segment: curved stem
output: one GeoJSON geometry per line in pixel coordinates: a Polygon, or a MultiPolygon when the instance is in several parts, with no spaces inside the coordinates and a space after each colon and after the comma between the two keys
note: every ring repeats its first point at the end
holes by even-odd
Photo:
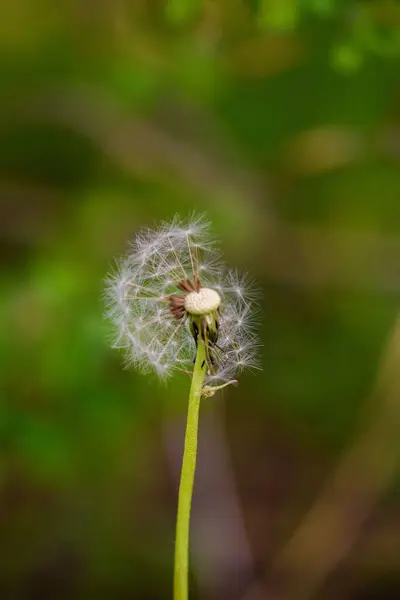
{"type": "Polygon", "coordinates": [[[206,371],[205,361],[206,357],[204,342],[199,338],[190,392],[185,439],[179,491],[176,532],[174,578],[174,600],[188,600],[188,578],[189,528],[192,497],[197,451],[198,425],[200,400],[206,371]]]}

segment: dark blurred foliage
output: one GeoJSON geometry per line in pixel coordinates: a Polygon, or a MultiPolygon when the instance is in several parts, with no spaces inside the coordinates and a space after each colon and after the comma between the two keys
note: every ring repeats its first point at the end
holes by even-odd
{"type": "Polygon", "coordinates": [[[253,273],[262,288],[263,373],[243,375],[239,386],[203,403],[192,534],[192,599],[396,599],[400,597],[400,526],[399,493],[400,367],[397,317],[400,286],[400,3],[395,0],[214,0],[61,2],[6,0],[0,23],[0,582],[2,600],[119,598],[141,600],[170,598],[176,500],[189,381],[180,376],[165,385],[122,368],[122,357],[109,347],[110,327],[103,319],[102,288],[105,275],[138,227],[192,211],[207,212],[230,264],[253,273]]]}

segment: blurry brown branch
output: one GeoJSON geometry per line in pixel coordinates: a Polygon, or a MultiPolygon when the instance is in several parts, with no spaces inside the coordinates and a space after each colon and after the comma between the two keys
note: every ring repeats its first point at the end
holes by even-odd
{"type": "MultiPolygon", "coordinates": [[[[129,174],[148,179],[182,181],[196,193],[202,194],[202,202],[211,206],[218,198],[218,208],[231,212],[236,203],[239,213],[249,220],[243,230],[257,232],[252,238],[258,240],[258,250],[254,250],[253,261],[259,268],[263,276],[272,281],[297,287],[378,291],[385,294],[400,294],[400,238],[394,235],[333,227],[290,225],[278,219],[272,203],[267,202],[269,193],[266,177],[256,170],[244,166],[207,112],[197,115],[194,109],[164,102],[151,118],[134,112],[121,104],[116,98],[93,86],[66,88],[51,87],[30,95],[29,102],[21,100],[8,109],[13,118],[57,123],[91,139],[102,153],[129,174]]],[[[294,137],[284,149],[283,158],[287,175],[295,177],[305,169],[307,173],[339,167],[361,159],[366,147],[366,141],[350,129],[331,128],[307,131],[294,137]]],[[[3,199],[2,218],[7,225],[0,233],[2,237],[24,239],[27,244],[43,243],[48,222],[48,197],[59,192],[6,181],[0,183],[0,194],[3,199]],[[27,197],[34,206],[34,220],[26,226],[25,207],[27,197]]],[[[388,129],[381,136],[380,147],[390,134],[388,129]]]]}
{"type": "MultiPolygon", "coordinates": [[[[251,171],[231,161],[225,154],[227,149],[213,139],[211,144],[196,142],[169,130],[168,126],[132,112],[121,106],[114,97],[90,87],[75,88],[42,90],[35,96],[29,98],[29,105],[19,106],[20,115],[30,119],[58,122],[93,140],[109,158],[113,160],[126,171],[139,175],[160,174],[172,172],[180,176],[190,185],[214,196],[217,190],[233,193],[247,204],[257,198],[265,198],[264,182],[251,171]]],[[[174,115],[175,121],[182,121],[182,116],[174,115]]],[[[192,123],[196,120],[192,117],[192,123]]]]}
{"type": "MultiPolygon", "coordinates": [[[[400,418],[400,317],[396,323],[385,350],[374,391],[358,436],[325,486],[321,494],[270,569],[270,593],[265,597],[283,600],[305,600],[313,597],[331,572],[336,569],[359,537],[366,522],[389,487],[399,463],[398,441],[400,418]]],[[[258,597],[249,593],[245,598],[258,597]]]]}
{"type": "MultiPolygon", "coordinates": [[[[94,87],[83,87],[71,88],[50,88],[31,95],[28,104],[21,102],[12,107],[12,113],[19,119],[53,121],[91,139],[107,157],[128,173],[152,179],[175,176],[195,191],[205,194],[204,201],[212,203],[217,197],[219,207],[227,206],[231,212],[234,203],[243,208],[239,213],[248,215],[248,226],[258,232],[263,244],[259,244],[260,260],[255,261],[269,279],[295,286],[377,290],[384,293],[400,293],[400,239],[394,235],[326,227],[291,226],[279,220],[267,197],[269,193],[266,177],[254,170],[244,166],[232,150],[208,113],[196,115],[190,107],[168,106],[167,102],[163,103],[163,114],[156,119],[134,114],[113,97],[94,87]]],[[[296,138],[284,156],[298,166],[298,156],[304,161],[307,156],[314,166],[316,158],[325,165],[337,164],[337,160],[352,162],[366,143],[350,130],[331,129],[306,132],[296,138]]]]}

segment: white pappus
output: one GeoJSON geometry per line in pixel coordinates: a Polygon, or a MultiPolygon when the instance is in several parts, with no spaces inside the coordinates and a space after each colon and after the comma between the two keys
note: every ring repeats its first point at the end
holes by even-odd
{"type": "Polygon", "coordinates": [[[215,242],[209,237],[209,223],[202,217],[193,217],[183,221],[176,216],[171,222],[164,222],[155,230],[140,230],[132,242],[128,255],[119,261],[114,273],[107,279],[106,286],[107,317],[114,323],[116,330],[114,347],[125,349],[128,363],[145,372],[155,371],[159,376],[165,378],[177,369],[188,372],[193,362],[199,335],[206,346],[207,366],[206,384],[216,386],[235,381],[236,374],[246,368],[259,368],[257,350],[259,345],[256,333],[257,320],[256,293],[250,280],[246,277],[240,277],[236,271],[226,269],[220,261],[215,242]]]}

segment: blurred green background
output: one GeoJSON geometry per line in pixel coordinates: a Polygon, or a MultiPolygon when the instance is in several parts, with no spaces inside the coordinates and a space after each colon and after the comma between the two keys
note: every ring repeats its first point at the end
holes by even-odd
{"type": "Polygon", "coordinates": [[[110,327],[103,317],[103,279],[136,230],[178,213],[206,212],[230,265],[251,273],[262,287],[262,373],[242,375],[240,385],[203,402],[200,429],[200,455],[193,510],[191,597],[209,600],[400,599],[400,524],[399,493],[400,365],[396,324],[400,286],[400,3],[395,1],[285,0],[209,0],[61,2],[6,0],[0,24],[0,591],[1,600],[60,599],[171,599],[175,511],[188,388],[188,378],[178,376],[166,385],[123,369],[121,355],[109,348],[110,327]]]}

